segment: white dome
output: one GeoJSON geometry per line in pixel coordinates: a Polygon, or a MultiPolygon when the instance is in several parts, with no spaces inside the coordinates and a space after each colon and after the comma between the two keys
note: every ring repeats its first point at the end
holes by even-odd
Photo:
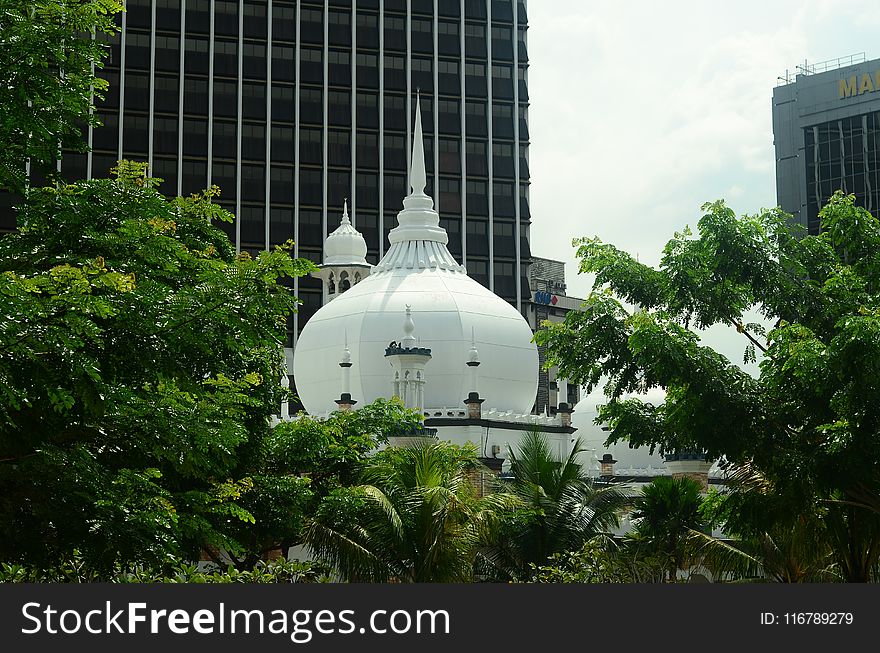
{"type": "Polygon", "coordinates": [[[472,335],[479,353],[477,391],[485,401],[484,408],[526,414],[532,410],[537,390],[538,356],[531,330],[522,315],[511,305],[468,276],[464,268],[456,262],[447,249],[448,236],[441,227],[431,199],[424,193],[425,177],[420,115],[417,107],[411,180],[412,192],[404,201],[404,210],[398,214],[398,226],[389,234],[390,248],[371,274],[316,312],[303,329],[294,352],[294,374],[298,396],[309,413],[318,414],[337,409],[335,401],[342,391],[341,372],[338,364],[347,344],[351,354],[350,394],[362,405],[392,394],[392,368],[384,353],[390,342],[402,340],[407,305],[411,307],[417,346],[431,348],[431,359],[425,367],[424,410],[447,408],[464,409],[463,401],[472,390],[467,362],[471,359],[472,335]]]}
{"type": "Polygon", "coordinates": [[[367,245],[363,236],[352,225],[349,219],[346,200],[344,207],[343,217],[340,226],[328,236],[324,244],[324,265],[349,265],[354,264],[367,265],[366,257],[367,251],[367,245]]]}
{"type": "Polygon", "coordinates": [[[472,329],[475,337],[481,363],[478,369],[478,391],[487,409],[529,413],[534,403],[537,387],[538,357],[531,330],[519,312],[507,302],[461,272],[428,267],[401,268],[371,275],[316,312],[302,331],[294,353],[294,374],[298,394],[309,414],[320,414],[337,408],[335,401],[341,393],[340,361],[347,337],[352,362],[350,391],[353,398],[364,404],[391,394],[392,368],[383,355],[390,341],[402,339],[406,305],[411,306],[418,346],[430,348],[432,357],[425,369],[425,408],[464,408],[463,401],[470,391],[468,366],[472,329]]]}

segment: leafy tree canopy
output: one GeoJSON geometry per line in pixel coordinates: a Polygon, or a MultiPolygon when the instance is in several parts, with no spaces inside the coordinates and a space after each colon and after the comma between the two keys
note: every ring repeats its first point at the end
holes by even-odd
{"type": "Polygon", "coordinates": [[[223,527],[231,522],[255,519],[237,502],[254,484],[248,475],[270,430],[269,421],[282,399],[283,342],[286,318],[297,302],[281,282],[312,270],[310,261],[292,259],[282,247],[253,257],[237,253],[212,220],[232,218],[211,200],[217,189],[190,198],[164,199],[142,165],[121,162],[114,180],[87,181],[31,191],[19,211],[19,231],[0,240],[0,523],[5,536],[0,543],[0,559],[52,562],[79,548],[88,564],[104,569],[120,560],[152,561],[173,552],[194,556],[201,545],[231,546],[223,527]]]}
{"type": "MultiPolygon", "coordinates": [[[[609,402],[600,409],[598,420],[610,425],[609,443],[627,439],[632,445],[658,447],[663,452],[702,450],[710,457],[759,470],[782,512],[811,507],[820,499],[846,503],[844,532],[866,542],[876,535],[876,514],[880,509],[880,267],[880,222],[854,203],[854,198],[837,192],[820,212],[822,231],[817,237],[794,233],[790,217],[777,209],[739,217],[721,201],[705,205],[695,235],[686,229],[667,243],[659,267],[648,266],[613,246],[592,238],[576,241],[582,272],[596,274],[594,289],[580,311],[570,312],[563,323],[546,325],[536,338],[549,349],[548,361],[559,366],[563,375],[592,389],[602,382],[609,402]],[[719,353],[701,344],[695,330],[718,324],[734,325],[746,340],[746,360],[755,360],[760,351],[760,374],[755,379],[719,353]],[[664,387],[666,400],[657,406],[626,396],[664,387]],[[760,325],[743,323],[748,310],[758,311],[773,326],[767,334],[760,325]]],[[[862,572],[876,562],[876,552],[860,554],[862,572]]],[[[853,543],[838,544],[839,552],[853,543]]]]}
{"type": "Polygon", "coordinates": [[[476,559],[482,547],[491,540],[498,525],[498,513],[509,508],[516,499],[500,492],[480,499],[468,474],[479,466],[474,447],[459,447],[446,442],[408,448],[387,448],[372,458],[363,472],[360,485],[335,491],[325,499],[306,531],[306,541],[319,558],[330,562],[346,580],[384,582],[465,582],[473,580],[476,559]]]}
{"type": "Polygon", "coordinates": [[[504,517],[499,537],[490,550],[495,567],[513,578],[526,579],[537,565],[544,565],[552,555],[580,549],[587,541],[607,532],[618,525],[618,512],[627,502],[627,498],[615,487],[598,487],[577,461],[584,450],[581,440],[577,440],[566,457],[560,458],[553,454],[547,437],[538,431],[528,431],[517,447],[508,453],[513,480],[502,487],[520,499],[512,512],[504,517]]]}
{"type": "Polygon", "coordinates": [[[100,124],[92,110],[93,95],[102,97],[108,83],[95,75],[107,50],[105,39],[117,32],[114,17],[124,6],[115,0],[0,0],[0,106],[4,107],[0,115],[0,189],[21,191],[26,183],[26,164],[29,160],[32,169],[46,168],[60,157],[62,148],[83,151],[85,146],[80,129],[89,124],[100,124]]]}

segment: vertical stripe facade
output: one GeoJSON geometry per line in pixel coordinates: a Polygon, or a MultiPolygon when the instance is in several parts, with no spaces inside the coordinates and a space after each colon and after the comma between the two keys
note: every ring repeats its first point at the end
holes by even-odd
{"type": "MultiPolygon", "coordinates": [[[[196,193],[213,183],[220,187],[219,203],[236,214],[235,224],[220,224],[241,251],[254,252],[293,239],[297,255],[321,262],[323,239],[338,226],[344,198],[348,197],[353,221],[368,241],[368,260],[375,263],[383,254],[407,188],[416,89],[421,95],[429,187],[449,236],[451,253],[466,265],[470,275],[522,310],[531,297],[524,275],[528,259],[528,213],[526,3],[521,0],[127,0],[127,12],[119,18],[124,31],[111,42],[111,56],[101,74],[112,87],[96,108],[105,125],[88,133],[94,150],[87,156],[64,158],[63,173],[71,177],[104,176],[119,157],[152,162],[153,175],[166,180],[160,188],[171,195],[196,193]]],[[[321,282],[307,277],[294,285],[303,306],[290,320],[288,344],[322,302],[321,282]]]]}

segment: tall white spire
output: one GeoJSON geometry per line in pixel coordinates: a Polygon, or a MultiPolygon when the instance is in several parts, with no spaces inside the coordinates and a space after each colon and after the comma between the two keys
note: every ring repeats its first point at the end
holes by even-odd
{"type": "MultiPolygon", "coordinates": [[[[417,96],[415,123],[415,128],[413,138],[413,148],[411,157],[410,176],[410,185],[411,191],[408,199],[417,197],[420,199],[426,198],[431,199],[424,193],[427,182],[427,178],[420,107],[420,97],[417,96]]],[[[427,208],[433,208],[433,201],[431,201],[427,208]]],[[[408,206],[405,199],[404,206],[408,206]]]]}
{"type": "Polygon", "coordinates": [[[441,227],[438,213],[434,209],[434,201],[425,191],[427,180],[420,101],[417,97],[409,182],[410,192],[403,200],[403,210],[397,214],[398,225],[388,234],[390,246],[383,259],[373,268],[373,274],[403,268],[437,268],[466,274],[465,268],[458,264],[447,248],[448,236],[445,229],[441,227]]]}
{"type": "Polygon", "coordinates": [[[351,225],[351,224],[348,212],[347,203],[347,198],[345,198],[344,203],[344,209],[342,218],[341,225],[351,225]]]}

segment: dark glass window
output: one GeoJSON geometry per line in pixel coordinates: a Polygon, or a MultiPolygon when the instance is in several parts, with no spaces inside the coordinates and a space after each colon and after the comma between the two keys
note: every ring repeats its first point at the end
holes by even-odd
{"type": "Polygon", "coordinates": [[[486,104],[482,102],[476,102],[469,101],[465,102],[466,122],[467,135],[484,136],[487,134],[486,110],[486,104]]]}
{"type": "Polygon", "coordinates": [[[356,100],[357,104],[357,126],[360,128],[367,128],[378,129],[379,118],[378,105],[378,94],[371,91],[358,91],[356,100]]]}
{"type": "Polygon", "coordinates": [[[237,77],[238,73],[238,45],[236,41],[229,41],[216,39],[214,43],[214,74],[224,76],[237,77]]]}
{"type": "Polygon", "coordinates": [[[245,0],[243,7],[244,21],[244,29],[243,33],[246,38],[265,38],[267,34],[266,5],[265,0],[245,0]]]}
{"type": "Polygon", "coordinates": [[[215,116],[230,117],[237,117],[237,100],[238,86],[236,82],[228,81],[215,80],[213,85],[214,99],[213,108],[215,116]]]}
{"type": "Polygon", "coordinates": [[[252,43],[244,42],[242,49],[242,67],[243,77],[262,80],[266,79],[266,45],[259,43],[252,43]]]}
{"type": "Polygon", "coordinates": [[[123,157],[126,158],[130,156],[138,158],[145,158],[148,148],[148,142],[149,120],[146,115],[142,116],[132,115],[126,114],[123,126],[123,157]]]}
{"type": "Polygon", "coordinates": [[[342,126],[347,126],[351,124],[351,94],[347,91],[331,90],[328,94],[328,119],[330,124],[342,126]]]}
{"type": "Polygon", "coordinates": [[[378,168],[378,135],[374,133],[364,132],[358,132],[357,137],[356,148],[357,166],[361,167],[378,168]]]}
{"type": "Polygon", "coordinates": [[[184,112],[190,114],[195,114],[206,115],[208,111],[208,84],[207,80],[201,79],[197,79],[186,77],[184,84],[184,112]]]}
{"type": "Polygon", "coordinates": [[[484,175],[488,175],[487,148],[486,142],[480,141],[468,140],[466,143],[466,167],[468,174],[484,175]]]}
{"type": "Polygon", "coordinates": [[[150,174],[155,177],[163,180],[159,187],[160,190],[167,195],[177,195],[177,158],[171,158],[155,157],[153,161],[153,167],[150,174]]]}
{"type": "Polygon", "coordinates": [[[243,201],[262,201],[265,197],[265,168],[262,164],[244,163],[241,166],[241,192],[243,201]]]}
{"type": "Polygon", "coordinates": [[[344,201],[346,197],[351,197],[351,175],[347,172],[339,170],[327,170],[327,204],[331,206],[339,206],[344,201]]]}
{"type": "Polygon", "coordinates": [[[293,233],[294,219],[292,207],[282,207],[272,206],[270,213],[270,245],[283,244],[288,240],[293,239],[293,233]]]}
{"type": "Polygon", "coordinates": [[[185,40],[185,72],[207,75],[209,70],[209,63],[208,59],[209,53],[209,48],[208,39],[204,38],[187,36],[185,40]]]}
{"type": "Polygon", "coordinates": [[[809,233],[817,234],[820,230],[819,212],[836,190],[855,195],[857,205],[865,208],[876,217],[880,217],[880,137],[880,112],[856,116],[808,127],[804,130],[807,195],[806,199],[807,225],[809,233]]]}
{"type": "Polygon", "coordinates": [[[488,215],[488,206],[487,185],[485,181],[471,180],[466,181],[467,207],[468,211],[483,215],[488,215]]]}
{"type": "Polygon", "coordinates": [[[160,75],[156,74],[154,81],[155,112],[177,113],[179,109],[179,80],[177,76],[160,75]]]}
{"type": "Polygon", "coordinates": [[[215,161],[212,166],[212,184],[220,187],[222,192],[221,198],[227,203],[232,205],[234,213],[234,205],[236,194],[236,185],[235,180],[236,168],[234,164],[230,163],[219,163],[215,161]]]}
{"type": "Polygon", "coordinates": [[[458,139],[450,139],[441,137],[439,141],[439,165],[441,174],[448,173],[460,173],[461,167],[460,142],[458,139]]]}
{"type": "Polygon", "coordinates": [[[499,142],[495,141],[492,146],[493,156],[493,174],[497,177],[513,177],[515,172],[514,168],[513,145],[512,143],[499,142]]]}
{"type": "Polygon", "coordinates": [[[265,236],[264,211],[262,206],[255,206],[243,205],[240,208],[238,217],[241,225],[240,229],[242,249],[253,248],[262,249],[264,246],[265,236]]]}
{"type": "Polygon", "coordinates": [[[118,114],[114,113],[107,113],[99,112],[98,116],[103,124],[93,130],[93,150],[107,150],[116,152],[118,148],[118,129],[119,123],[118,114]]]}
{"type": "Polygon", "coordinates": [[[406,104],[404,96],[394,95],[386,95],[384,99],[384,123],[386,129],[406,130],[407,121],[406,120],[406,104]]]}
{"type": "Polygon", "coordinates": [[[406,89],[406,67],[404,57],[390,54],[386,54],[384,58],[384,81],[386,89],[396,90],[400,91],[406,89]]]}
{"type": "Polygon", "coordinates": [[[184,154],[194,156],[207,156],[207,122],[202,119],[196,119],[184,118],[183,142],[184,154]]]}
{"type": "Polygon", "coordinates": [[[407,166],[406,141],[405,136],[386,132],[384,136],[384,162],[386,168],[405,170],[407,166]]]}
{"type": "Polygon", "coordinates": [[[323,201],[322,190],[322,178],[321,171],[315,169],[301,168],[299,178],[300,186],[300,203],[321,206],[323,201]]]}
{"type": "Polygon", "coordinates": [[[294,87],[277,85],[273,84],[272,89],[272,117],[276,120],[283,120],[291,122],[295,121],[294,108],[294,87]]]}
{"type": "Polygon", "coordinates": [[[355,188],[357,200],[357,205],[359,212],[363,209],[374,209],[378,208],[379,198],[379,188],[378,175],[372,173],[358,172],[355,181],[355,188]]]}
{"type": "Polygon", "coordinates": [[[180,189],[181,195],[187,195],[200,192],[206,188],[207,166],[205,160],[184,160],[182,166],[182,188],[180,189]]]}
{"type": "Polygon", "coordinates": [[[328,158],[330,165],[346,166],[350,166],[351,162],[351,153],[350,132],[346,130],[330,129],[328,132],[328,158]]]}
{"type": "Polygon", "coordinates": [[[124,102],[126,112],[133,111],[147,111],[149,106],[149,75],[145,73],[138,73],[128,72],[125,76],[125,93],[124,102]]]}
{"type": "Polygon", "coordinates": [[[213,124],[213,157],[236,159],[237,143],[236,130],[237,126],[235,122],[220,121],[215,120],[213,124]]]}
{"type": "Polygon", "coordinates": [[[322,90],[313,88],[304,87],[300,89],[300,121],[303,123],[323,124],[323,113],[322,90]]]}
{"type": "Polygon", "coordinates": [[[461,192],[459,179],[441,177],[440,180],[438,197],[444,214],[461,211],[461,192]]]}
{"type": "Polygon", "coordinates": [[[153,122],[153,142],[154,152],[164,154],[176,154],[178,150],[178,124],[176,118],[170,118],[155,116],[153,122]]]}
{"type": "Polygon", "coordinates": [[[259,119],[265,119],[266,113],[266,88],[264,83],[242,82],[242,114],[244,118],[259,119]]]}
{"type": "MultiPolygon", "coordinates": [[[[272,165],[270,172],[270,196],[272,204],[293,204],[294,200],[294,171],[293,167],[281,167],[272,165]]],[[[291,220],[290,236],[283,236],[282,242],[288,238],[292,238],[292,222],[291,220]]],[[[273,235],[273,241],[277,239],[273,235]]]]}
{"type": "Polygon", "coordinates": [[[266,152],[265,124],[244,123],[242,126],[242,159],[264,160],[266,152]]]}
{"type": "Polygon", "coordinates": [[[272,161],[287,162],[294,163],[294,126],[273,124],[271,131],[271,157],[272,161]]]}
{"type": "Polygon", "coordinates": [[[272,44],[272,75],[273,81],[282,81],[291,82],[295,81],[295,69],[296,65],[294,47],[272,44]]]}
{"type": "Polygon", "coordinates": [[[229,36],[237,36],[238,32],[238,2],[234,0],[216,0],[214,5],[215,9],[214,14],[214,28],[216,33],[229,36]]]}
{"type": "Polygon", "coordinates": [[[175,72],[179,70],[180,60],[180,39],[176,36],[165,36],[156,34],[155,63],[156,70],[172,71],[175,72]]]}
{"type": "Polygon", "coordinates": [[[125,66],[127,70],[136,69],[144,69],[149,70],[150,66],[150,34],[138,32],[128,29],[125,34],[126,46],[126,59],[125,66]]]}
{"type": "MultiPolygon", "coordinates": [[[[300,163],[307,164],[321,165],[323,155],[322,146],[322,130],[317,128],[300,127],[300,163]]],[[[294,131],[290,129],[291,135],[294,131]]]]}

